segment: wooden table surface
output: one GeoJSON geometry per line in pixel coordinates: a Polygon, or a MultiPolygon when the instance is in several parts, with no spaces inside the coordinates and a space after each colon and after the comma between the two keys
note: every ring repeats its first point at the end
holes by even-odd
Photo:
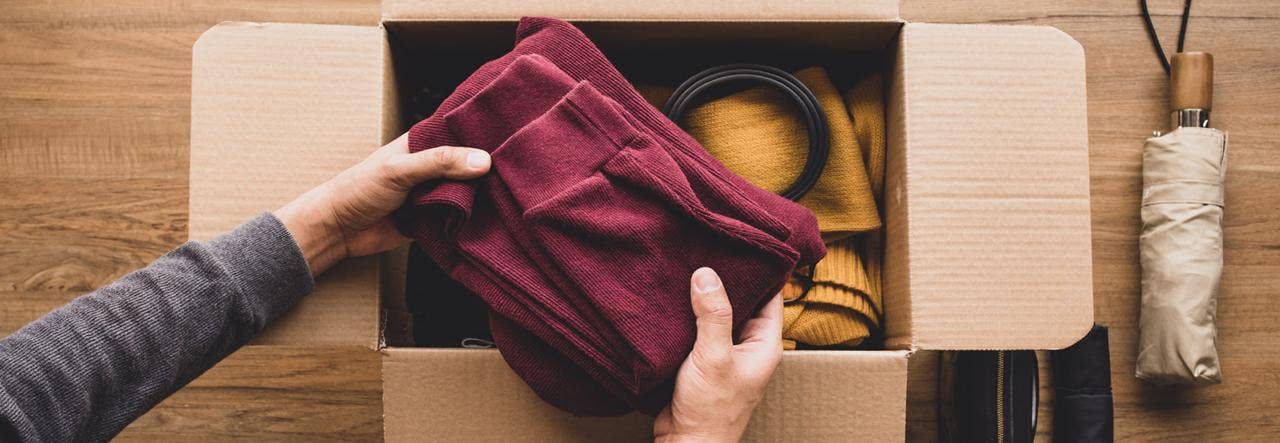
{"type": "MultiPolygon", "coordinates": [[[[186,238],[191,45],[203,31],[222,20],[377,24],[378,0],[272,1],[80,0],[0,1],[0,334],[5,334],[73,298],[150,262],[186,238]]],[[[1280,149],[1273,142],[1280,134],[1280,9],[1272,0],[1202,0],[1195,3],[1186,49],[1212,52],[1217,60],[1214,124],[1231,133],[1225,233],[1226,258],[1218,321],[1225,384],[1216,387],[1156,390],[1133,379],[1138,299],[1137,238],[1141,141],[1167,122],[1166,84],[1139,19],[1136,1],[986,0],[982,1],[902,0],[902,17],[912,21],[1051,25],[1081,41],[1087,53],[1096,321],[1110,326],[1117,437],[1127,440],[1277,440],[1280,434],[1280,309],[1271,306],[1280,278],[1280,149]]],[[[378,353],[362,349],[251,346],[241,350],[127,428],[121,439],[277,439],[376,440],[382,432],[378,353]]],[[[914,361],[907,433],[912,440],[933,440],[933,396],[928,354],[914,361]]],[[[1158,28],[1170,47],[1175,37],[1180,0],[1151,0],[1158,28]]]]}

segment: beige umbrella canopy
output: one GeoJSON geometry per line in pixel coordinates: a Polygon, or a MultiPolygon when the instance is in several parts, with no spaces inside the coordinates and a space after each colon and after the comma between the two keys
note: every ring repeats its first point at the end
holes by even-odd
{"type": "Polygon", "coordinates": [[[1142,281],[1139,346],[1136,373],[1137,377],[1160,385],[1220,383],[1221,379],[1215,327],[1216,303],[1222,267],[1223,241],[1221,222],[1223,215],[1227,138],[1224,132],[1208,127],[1212,80],[1212,57],[1205,53],[1179,53],[1172,58],[1171,89],[1174,129],[1168,133],[1147,139],[1143,153],[1142,232],[1139,240],[1142,281]]]}

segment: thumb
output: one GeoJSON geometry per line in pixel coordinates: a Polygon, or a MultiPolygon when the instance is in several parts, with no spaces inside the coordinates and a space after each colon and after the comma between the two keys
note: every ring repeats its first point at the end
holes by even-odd
{"type": "Polygon", "coordinates": [[[394,183],[406,189],[423,182],[439,178],[447,178],[463,180],[477,177],[489,171],[491,160],[489,154],[482,150],[463,147],[441,146],[413,153],[398,154],[388,158],[382,169],[383,173],[394,183]]]}
{"type": "Polygon", "coordinates": [[[711,359],[716,360],[727,358],[733,346],[732,333],[732,308],[720,278],[712,269],[704,267],[695,271],[691,280],[691,296],[692,306],[696,319],[697,335],[693,351],[711,359]]]}

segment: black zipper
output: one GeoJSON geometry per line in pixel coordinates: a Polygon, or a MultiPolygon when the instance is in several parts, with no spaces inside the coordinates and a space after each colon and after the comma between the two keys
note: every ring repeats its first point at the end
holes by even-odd
{"type": "Polygon", "coordinates": [[[1006,400],[1007,365],[1006,361],[1007,357],[1007,352],[1003,351],[997,351],[997,362],[995,386],[996,391],[995,401],[996,399],[996,429],[997,443],[1005,443],[1007,427],[1006,424],[1006,410],[1008,406],[1006,400]]]}

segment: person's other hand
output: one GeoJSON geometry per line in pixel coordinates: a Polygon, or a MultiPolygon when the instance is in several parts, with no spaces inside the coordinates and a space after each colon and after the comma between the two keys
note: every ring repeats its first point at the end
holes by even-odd
{"type": "Polygon", "coordinates": [[[776,295],[754,318],[747,321],[736,345],[733,340],[732,309],[724,287],[716,273],[709,268],[699,268],[693,275],[691,281],[691,295],[693,310],[696,317],[697,336],[693,349],[677,373],[672,403],[658,415],[654,425],[655,441],[737,441],[745,430],[753,411],[781,358],[782,299],[776,295]]]}
{"type": "Polygon", "coordinates": [[[343,258],[366,255],[386,251],[408,243],[408,239],[399,233],[390,214],[402,205],[410,189],[418,183],[438,178],[469,179],[481,176],[489,170],[491,160],[486,151],[470,148],[444,146],[409,154],[407,136],[402,136],[376,150],[366,159],[300,196],[274,213],[294,237],[307,261],[313,275],[318,275],[343,258]]]}

